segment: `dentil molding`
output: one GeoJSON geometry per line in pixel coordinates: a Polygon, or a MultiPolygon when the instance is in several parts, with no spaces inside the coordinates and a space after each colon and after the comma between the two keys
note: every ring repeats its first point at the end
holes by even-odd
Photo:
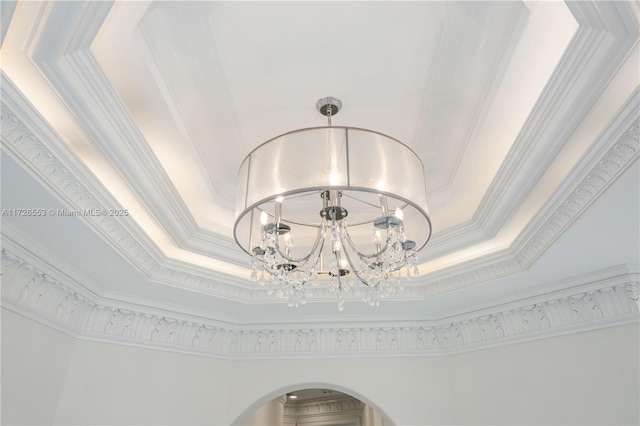
{"type": "Polygon", "coordinates": [[[516,304],[498,306],[477,316],[461,316],[437,322],[391,322],[368,326],[345,323],[301,327],[263,324],[250,327],[235,325],[184,313],[156,310],[104,299],[56,271],[53,266],[42,263],[38,267],[4,247],[1,254],[2,270],[2,302],[4,307],[81,339],[94,340],[226,358],[269,358],[374,356],[441,355],[463,352],[579,331],[637,322],[639,318],[640,273],[617,271],[610,277],[580,284],[568,289],[521,301],[516,304]]]}

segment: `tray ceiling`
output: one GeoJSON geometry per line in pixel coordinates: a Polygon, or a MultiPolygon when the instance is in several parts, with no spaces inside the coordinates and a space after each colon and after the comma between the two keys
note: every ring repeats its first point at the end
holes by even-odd
{"type": "MultiPolygon", "coordinates": [[[[425,166],[434,235],[421,254],[420,279],[412,281],[396,299],[416,306],[433,297],[525,271],[637,157],[637,143],[625,151],[622,142],[637,119],[638,41],[637,5],[623,2],[602,3],[510,2],[20,2],[9,7],[10,25],[3,29],[3,151],[10,156],[2,167],[17,178],[26,170],[63,207],[81,209],[90,206],[128,210],[127,217],[79,218],[52,226],[64,231],[71,245],[82,240],[87,254],[75,273],[96,284],[97,292],[128,300],[153,299],[208,311],[198,298],[205,294],[211,310],[236,323],[228,304],[243,304],[248,318],[286,317],[278,302],[248,281],[248,259],[232,240],[237,172],[244,157],[261,143],[286,131],[325,124],[315,109],[316,99],[329,95],[341,98],[345,107],[332,123],[375,130],[402,140],[419,154],[425,166]],[[614,158],[620,159],[614,173],[600,185],[588,180],[614,158]],[[27,149],[9,131],[9,121],[35,140],[27,149]],[[91,251],[118,264],[132,272],[117,274],[91,251]],[[56,159],[57,175],[52,175],[41,159],[56,159]],[[576,191],[589,185],[597,188],[580,200],[576,191]]],[[[316,317],[336,314],[333,302],[306,308],[316,317]]],[[[7,217],[12,232],[30,234],[29,225],[7,217]]],[[[402,318],[402,303],[381,311],[390,318],[402,318]]],[[[375,312],[357,308],[363,318],[375,318],[375,312]]],[[[75,260],[57,252],[64,264],[75,260]]],[[[315,300],[328,301],[321,290],[315,300]]],[[[52,245],[42,233],[42,246],[52,245]]],[[[588,272],[580,264],[574,274],[588,272]]],[[[32,199],[51,197],[44,192],[32,199]]]]}

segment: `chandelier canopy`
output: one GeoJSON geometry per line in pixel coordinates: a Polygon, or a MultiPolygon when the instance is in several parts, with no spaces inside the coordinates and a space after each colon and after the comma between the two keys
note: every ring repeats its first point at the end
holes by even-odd
{"type": "Polygon", "coordinates": [[[396,292],[401,286],[400,279],[418,275],[416,253],[425,246],[431,235],[431,222],[428,214],[424,168],[420,158],[408,147],[396,139],[371,130],[331,125],[331,119],[342,107],[340,99],[328,97],[318,100],[316,107],[328,120],[328,126],[296,130],[276,137],[260,145],[247,156],[240,167],[234,236],[239,246],[252,256],[252,280],[269,287],[267,292],[288,300],[289,306],[304,304],[314,290],[328,280],[328,289],[338,298],[338,307],[342,310],[345,296],[357,295],[370,305],[378,305],[380,300],[396,292]]]}

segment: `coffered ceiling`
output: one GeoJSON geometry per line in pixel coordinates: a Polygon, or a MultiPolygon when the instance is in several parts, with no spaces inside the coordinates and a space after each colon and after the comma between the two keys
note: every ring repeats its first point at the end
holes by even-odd
{"type": "Polygon", "coordinates": [[[88,209],[126,211],[126,215],[65,217],[51,214],[38,219],[3,215],[3,244],[22,247],[105,299],[202,315],[231,323],[341,321],[347,317],[364,321],[419,319],[438,320],[553,290],[552,283],[607,268],[638,263],[638,137],[638,3],[629,2],[125,2],[2,2],[2,78],[3,208],[88,209]],[[320,288],[309,305],[293,310],[249,280],[249,260],[232,239],[237,173],[243,158],[257,145],[284,132],[326,123],[314,103],[323,96],[341,97],[344,107],[332,123],[376,130],[405,142],[423,159],[434,235],[420,255],[420,276],[378,309],[353,301],[339,314],[327,291],[320,288]],[[624,240],[583,251],[579,245],[590,232],[625,236],[624,240]],[[616,182],[619,188],[609,196],[610,208],[629,212],[613,222],[604,208],[591,208],[616,182]],[[573,224],[583,216],[600,230],[573,224]]]}

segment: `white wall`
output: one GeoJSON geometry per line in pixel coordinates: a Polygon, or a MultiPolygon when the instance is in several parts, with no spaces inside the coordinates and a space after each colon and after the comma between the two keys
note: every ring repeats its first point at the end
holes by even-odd
{"type": "Polygon", "coordinates": [[[146,425],[173,424],[178,425],[227,424],[228,387],[231,380],[229,361],[169,352],[87,341],[78,341],[72,355],[55,420],[59,424],[119,424],[146,425]]]}
{"type": "Polygon", "coordinates": [[[310,384],[300,387],[319,387],[332,385],[376,407],[394,423],[402,425],[431,424],[638,424],[640,411],[638,328],[636,324],[535,341],[445,357],[403,358],[253,361],[235,363],[230,413],[241,412],[243,404],[234,404],[241,392],[248,400],[257,399],[274,388],[292,390],[297,383],[310,384]],[[261,379],[252,383],[255,376],[261,379]]]}
{"type": "Polygon", "coordinates": [[[67,371],[67,366],[75,343],[75,339],[2,308],[1,321],[1,419],[2,425],[25,424],[52,424],[67,371]]]}
{"type": "Polygon", "coordinates": [[[505,424],[639,424],[640,397],[639,386],[639,370],[640,354],[638,348],[638,325],[632,325],[598,331],[571,335],[524,344],[504,347],[499,349],[458,355],[451,358],[450,379],[453,393],[446,398],[451,404],[451,413],[443,413],[443,419],[460,424],[473,424],[478,418],[488,423],[505,424]],[[465,402],[462,410],[458,402],[465,402]]]}
{"type": "Polygon", "coordinates": [[[396,424],[639,424],[639,413],[638,324],[627,325],[445,357],[288,360],[225,360],[80,340],[73,343],[70,338],[3,309],[2,340],[2,423],[59,424],[204,424],[224,425],[247,420],[254,410],[279,395],[299,388],[324,387],[347,392],[373,406],[396,424]]]}

